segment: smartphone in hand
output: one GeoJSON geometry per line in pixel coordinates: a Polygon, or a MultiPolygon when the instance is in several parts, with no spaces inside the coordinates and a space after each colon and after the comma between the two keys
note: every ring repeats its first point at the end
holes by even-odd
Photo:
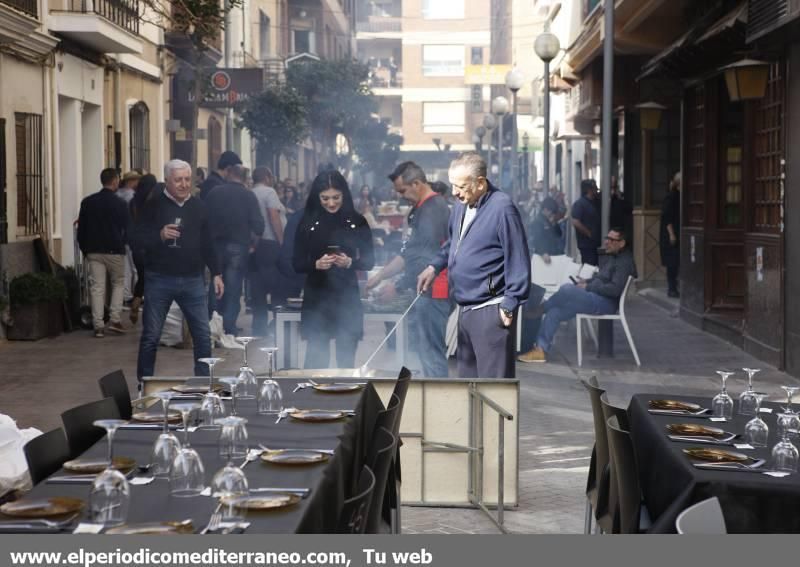
{"type": "Polygon", "coordinates": [[[326,249],[326,254],[331,255],[338,255],[342,254],[340,246],[336,245],[328,245],[326,249]]]}

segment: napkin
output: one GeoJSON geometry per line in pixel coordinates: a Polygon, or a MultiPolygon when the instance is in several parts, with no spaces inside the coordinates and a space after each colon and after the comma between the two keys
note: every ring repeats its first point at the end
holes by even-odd
{"type": "Polygon", "coordinates": [[[80,522],[77,526],[72,533],[75,534],[97,534],[101,533],[102,529],[104,528],[104,524],[99,524],[84,522],[80,522]]]}
{"type": "Polygon", "coordinates": [[[130,480],[128,484],[135,485],[145,485],[149,484],[155,480],[155,478],[151,476],[152,477],[135,477],[130,480]]]}

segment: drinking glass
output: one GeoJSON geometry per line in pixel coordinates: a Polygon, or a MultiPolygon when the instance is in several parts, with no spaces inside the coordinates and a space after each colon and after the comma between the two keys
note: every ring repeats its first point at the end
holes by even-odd
{"type": "Polygon", "coordinates": [[[214,378],[214,368],[216,364],[225,360],[224,358],[216,357],[198,358],[198,362],[204,363],[208,365],[209,369],[209,393],[213,392],[214,378]]]}
{"type": "MultiPolygon", "coordinates": [[[[173,222],[174,225],[176,225],[176,230],[181,231],[182,222],[182,218],[178,217],[176,217],[173,222]]],[[[174,238],[172,244],[168,245],[169,247],[174,248],[180,248],[180,246],[177,242],[178,238],[174,238]]]]}
{"type": "Polygon", "coordinates": [[[128,423],[124,420],[112,419],[95,420],[92,425],[105,429],[108,442],[108,467],[96,477],[93,483],[89,498],[89,514],[93,522],[107,526],[116,526],[126,522],[130,500],[130,488],[125,475],[113,467],[113,440],[116,430],[122,425],[128,423]]]}
{"type": "Polygon", "coordinates": [[[756,393],[753,388],[753,376],[760,371],[760,369],[742,368],[747,373],[748,383],[746,390],[739,396],[739,415],[754,415],[756,412],[756,393]]]}
{"type": "Polygon", "coordinates": [[[279,349],[273,346],[274,347],[263,347],[259,349],[267,355],[268,373],[268,379],[273,379],[274,355],[279,349]]]}
{"type": "Polygon", "coordinates": [[[225,416],[226,409],[224,403],[219,395],[214,392],[209,392],[203,396],[200,408],[200,426],[204,428],[215,428],[219,427],[217,420],[225,416]]]}
{"type": "Polygon", "coordinates": [[[800,421],[796,414],[786,412],[779,415],[778,420],[779,427],[783,432],[782,439],[772,448],[772,468],[777,471],[781,471],[793,473],[797,471],[800,455],[797,448],[793,445],[788,436],[790,429],[798,427],[795,422],[800,421]]]}
{"type": "Polygon", "coordinates": [[[231,415],[233,416],[237,415],[236,407],[237,393],[237,387],[241,381],[238,376],[227,376],[225,377],[219,378],[219,381],[227,385],[231,392],[231,415]]]}
{"type": "Polygon", "coordinates": [[[769,429],[765,421],[760,416],[760,406],[766,395],[758,393],[754,393],[755,404],[754,413],[755,417],[749,421],[745,426],[744,435],[745,441],[754,447],[766,447],[768,439],[769,429]]]}
{"type": "Polygon", "coordinates": [[[248,344],[256,339],[256,337],[239,337],[235,340],[244,346],[243,353],[243,365],[240,367],[238,376],[240,380],[240,384],[238,389],[239,399],[256,399],[258,392],[258,385],[255,373],[248,365],[248,354],[247,350],[248,344]]]}
{"type": "Polygon", "coordinates": [[[784,408],[784,413],[779,415],[777,422],[777,434],[779,438],[796,439],[800,433],[800,415],[799,415],[784,408]],[[782,419],[783,414],[788,416],[782,419]]]}
{"type": "Polygon", "coordinates": [[[283,397],[281,387],[273,378],[273,355],[278,350],[277,347],[264,347],[259,350],[267,354],[268,364],[268,378],[263,381],[259,389],[257,407],[259,414],[279,414],[283,409],[283,397]]]}
{"type": "Polygon", "coordinates": [[[188,434],[190,414],[199,407],[197,401],[181,401],[170,404],[183,415],[184,438],[182,446],[171,466],[169,476],[171,495],[178,497],[190,497],[200,495],[205,487],[205,474],[203,465],[199,455],[194,449],[190,447],[188,434]]]}
{"type": "Polygon", "coordinates": [[[168,478],[171,466],[181,447],[179,440],[169,429],[169,407],[170,401],[177,393],[168,390],[154,393],[153,395],[161,399],[164,410],[164,431],[159,435],[154,444],[151,456],[151,468],[153,476],[159,478],[168,478]]]}
{"type": "Polygon", "coordinates": [[[787,396],[787,402],[786,413],[795,414],[792,408],[793,399],[793,395],[800,389],[800,387],[784,386],[780,387],[786,392],[787,396]]]}
{"type": "MultiPolygon", "coordinates": [[[[220,445],[220,453],[227,456],[227,464],[216,473],[212,481],[212,492],[222,498],[228,498],[247,495],[249,490],[247,478],[241,469],[233,464],[233,457],[243,448],[244,454],[247,455],[247,444],[246,419],[236,416],[230,416],[219,420],[221,426],[220,445]]],[[[242,515],[233,505],[221,506],[223,520],[229,521],[234,520],[238,521],[243,519],[242,515]]]]}
{"type": "Polygon", "coordinates": [[[732,419],[733,415],[734,402],[727,392],[726,386],[726,382],[729,377],[734,374],[733,372],[723,371],[716,371],[722,380],[722,388],[719,394],[714,397],[712,401],[712,412],[715,417],[720,417],[727,420],[732,419]]]}

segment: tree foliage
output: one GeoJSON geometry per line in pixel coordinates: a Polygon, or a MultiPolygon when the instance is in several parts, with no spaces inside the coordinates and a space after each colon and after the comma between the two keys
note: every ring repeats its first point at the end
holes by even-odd
{"type": "Polygon", "coordinates": [[[378,177],[382,177],[395,168],[400,152],[400,146],[403,142],[402,136],[389,132],[389,126],[385,120],[373,119],[363,122],[352,136],[352,147],[358,159],[357,169],[363,173],[373,173],[378,177]]]}

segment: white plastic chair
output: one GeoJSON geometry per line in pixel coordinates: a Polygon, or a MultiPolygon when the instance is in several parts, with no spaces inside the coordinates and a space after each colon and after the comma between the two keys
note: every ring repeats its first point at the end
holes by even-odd
{"type": "Polygon", "coordinates": [[[590,333],[593,337],[597,347],[597,339],[591,326],[591,320],[617,320],[621,322],[630,347],[636,362],[637,366],[642,366],[625,315],[625,306],[626,300],[630,286],[633,280],[633,276],[629,276],[622,294],[620,298],[618,314],[600,315],[578,314],[576,317],[578,365],[582,367],[582,338],[581,333],[583,320],[588,320],[590,327],[590,333]]]}
{"type": "Polygon", "coordinates": [[[714,534],[727,534],[727,530],[722,510],[717,496],[701,501],[687,508],[680,513],[676,519],[676,527],[678,534],[687,535],[714,534]]]}

